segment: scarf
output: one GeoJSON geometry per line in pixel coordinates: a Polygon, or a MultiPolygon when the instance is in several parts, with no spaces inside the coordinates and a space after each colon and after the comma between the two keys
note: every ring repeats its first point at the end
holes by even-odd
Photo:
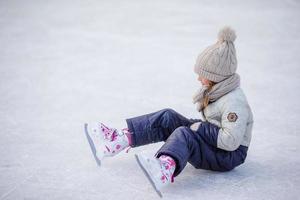
{"type": "Polygon", "coordinates": [[[209,95],[208,96],[209,98],[209,102],[213,102],[215,101],[224,95],[230,92],[239,86],[240,86],[240,76],[236,73],[234,73],[234,74],[222,81],[217,83],[212,87],[210,91],[208,91],[208,86],[203,85],[200,89],[198,89],[196,93],[193,96],[193,104],[198,103],[197,108],[197,109],[200,113],[203,109],[203,104],[205,96],[209,95]]]}

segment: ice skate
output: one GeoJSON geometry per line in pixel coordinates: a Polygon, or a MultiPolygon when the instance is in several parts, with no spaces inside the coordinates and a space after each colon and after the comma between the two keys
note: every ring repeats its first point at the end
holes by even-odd
{"type": "MultiPolygon", "coordinates": [[[[148,157],[144,155],[140,154],[135,155],[137,162],[146,176],[157,193],[161,198],[162,196],[161,192],[160,190],[164,187],[168,185],[172,182],[173,182],[173,173],[175,169],[170,169],[169,165],[168,165],[159,159],[154,157],[148,157]]],[[[175,167],[175,162],[174,165],[175,167]]]]}
{"type": "Polygon", "coordinates": [[[120,131],[114,128],[110,128],[101,123],[95,122],[97,123],[93,123],[85,124],[85,131],[91,150],[96,161],[99,166],[101,165],[101,161],[106,157],[110,157],[114,156],[126,148],[130,147],[128,138],[125,133],[128,133],[128,129],[125,128],[120,131]]]}

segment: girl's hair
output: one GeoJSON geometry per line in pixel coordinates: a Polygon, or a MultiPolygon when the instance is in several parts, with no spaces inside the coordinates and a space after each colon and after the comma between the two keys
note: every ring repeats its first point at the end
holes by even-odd
{"type": "Polygon", "coordinates": [[[203,104],[203,109],[207,107],[209,103],[209,99],[210,100],[208,95],[206,94],[211,91],[212,88],[216,83],[212,81],[209,81],[209,85],[208,88],[205,93],[203,104]]]}

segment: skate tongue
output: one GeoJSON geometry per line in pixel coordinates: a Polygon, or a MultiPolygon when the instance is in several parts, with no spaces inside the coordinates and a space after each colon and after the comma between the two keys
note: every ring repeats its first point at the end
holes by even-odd
{"type": "Polygon", "coordinates": [[[101,128],[104,133],[104,137],[105,139],[109,139],[110,141],[114,141],[116,136],[118,133],[116,133],[117,131],[117,129],[108,127],[102,123],[100,121],[101,128]]]}

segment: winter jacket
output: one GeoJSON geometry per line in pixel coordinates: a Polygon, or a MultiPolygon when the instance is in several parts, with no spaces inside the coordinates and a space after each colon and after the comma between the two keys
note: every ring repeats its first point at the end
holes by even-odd
{"type": "Polygon", "coordinates": [[[191,125],[191,129],[197,130],[203,134],[205,140],[212,145],[224,150],[229,151],[234,151],[241,145],[248,147],[250,144],[252,132],[253,122],[253,114],[247,100],[245,95],[240,87],[237,88],[221,97],[216,101],[211,103],[204,109],[202,113],[204,118],[202,123],[195,124],[191,125]]]}

